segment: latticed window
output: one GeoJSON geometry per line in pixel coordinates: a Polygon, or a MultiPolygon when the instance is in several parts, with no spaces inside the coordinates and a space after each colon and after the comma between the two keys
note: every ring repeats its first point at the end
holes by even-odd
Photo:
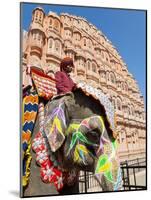
{"type": "Polygon", "coordinates": [[[53,45],[53,39],[49,39],[49,49],[52,49],[53,45]]]}
{"type": "Polygon", "coordinates": [[[80,34],[79,33],[75,33],[75,39],[76,41],[80,41],[80,34]]]}
{"type": "Polygon", "coordinates": [[[110,81],[109,74],[109,72],[107,72],[106,75],[106,80],[109,81],[110,81]]]}
{"type": "Polygon", "coordinates": [[[90,39],[88,43],[89,48],[92,48],[92,41],[90,39]]]}
{"type": "Polygon", "coordinates": [[[104,52],[102,50],[101,53],[102,58],[104,58],[104,52]]]}
{"type": "Polygon", "coordinates": [[[86,39],[84,39],[84,46],[86,46],[86,39]]]}
{"type": "Polygon", "coordinates": [[[33,40],[36,40],[36,33],[33,33],[33,40]]]}
{"type": "Polygon", "coordinates": [[[121,101],[120,99],[117,99],[117,109],[121,111],[122,110],[122,106],[121,101]]]}
{"type": "Polygon", "coordinates": [[[114,109],[116,109],[115,97],[112,97],[111,101],[113,106],[114,106],[114,109]]]}
{"type": "Polygon", "coordinates": [[[96,72],[96,66],[93,62],[92,67],[92,71],[95,72],[96,72]]]}
{"type": "Polygon", "coordinates": [[[41,39],[41,35],[39,33],[38,35],[38,41],[42,40],[41,39]]]}
{"type": "Polygon", "coordinates": [[[71,37],[71,31],[69,29],[68,32],[69,37],[71,37]]]}
{"type": "Polygon", "coordinates": [[[40,13],[39,16],[39,22],[42,22],[42,13],[40,13]]]}
{"type": "Polygon", "coordinates": [[[125,82],[125,91],[128,91],[128,86],[125,82]]]}
{"type": "Polygon", "coordinates": [[[35,11],[35,21],[39,20],[38,19],[38,11],[35,11]]]}
{"type": "Polygon", "coordinates": [[[60,42],[59,41],[55,41],[55,48],[56,52],[60,52],[60,42]]]}
{"type": "Polygon", "coordinates": [[[59,31],[59,23],[56,19],[54,23],[54,28],[59,31]]]}
{"type": "Polygon", "coordinates": [[[133,117],[134,113],[133,107],[135,106],[131,106],[131,114],[133,117]]]}
{"type": "Polygon", "coordinates": [[[101,50],[99,48],[97,51],[98,56],[99,55],[101,55],[101,50]]]}
{"type": "Polygon", "coordinates": [[[90,62],[88,60],[87,65],[88,70],[90,70],[91,66],[90,67],[90,62]]]}
{"type": "Polygon", "coordinates": [[[52,27],[53,20],[50,18],[49,21],[49,26],[52,27]]]}
{"type": "Polygon", "coordinates": [[[110,79],[113,84],[115,83],[115,77],[113,73],[110,74],[110,79]]]}

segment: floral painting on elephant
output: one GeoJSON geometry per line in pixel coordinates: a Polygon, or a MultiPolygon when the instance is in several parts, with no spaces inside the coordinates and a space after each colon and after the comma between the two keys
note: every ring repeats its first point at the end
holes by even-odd
{"type": "MultiPolygon", "coordinates": [[[[140,149],[141,160],[145,154],[145,146],[143,146],[145,137],[145,114],[144,105],[141,97],[137,95],[139,103],[139,116],[141,120],[139,122],[131,116],[137,106],[132,106],[136,101],[129,92],[130,90],[129,83],[133,81],[121,57],[112,44],[103,33],[86,19],[83,11],[87,9],[90,17],[90,10],[96,13],[103,8],[94,8],[67,6],[62,7],[58,5],[41,4],[41,8],[37,4],[21,3],[21,12],[23,17],[21,21],[23,28],[28,27],[28,32],[24,31],[22,35],[22,83],[22,104],[21,161],[21,197],[74,194],[97,192],[109,192],[136,189],[146,189],[146,185],[136,185],[136,178],[140,174],[134,174],[135,178],[131,185],[132,174],[129,174],[129,168],[134,170],[132,166],[127,166],[132,154],[128,138],[128,134],[124,137],[124,130],[129,132],[132,130],[140,134],[141,143],[138,136],[132,143],[134,148],[137,141],[137,151],[134,157],[136,158],[140,149]],[[69,9],[73,8],[73,14],[63,13],[64,9],[69,9]],[[31,12],[29,19],[24,18],[24,15],[27,10],[31,12]],[[80,12],[83,17],[74,15],[74,9],[80,12]],[[122,84],[118,83],[123,79],[122,84]],[[28,23],[24,23],[27,19],[28,23]],[[61,7],[62,13],[59,10],[61,7]],[[55,13],[57,10],[59,14],[55,13]]],[[[142,180],[145,181],[145,171],[146,167],[144,163],[142,180]]],[[[106,12],[112,12],[107,9],[106,12]]]]}

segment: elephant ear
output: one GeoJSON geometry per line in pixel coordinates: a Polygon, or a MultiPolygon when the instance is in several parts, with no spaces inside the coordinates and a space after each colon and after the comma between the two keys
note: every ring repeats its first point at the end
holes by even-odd
{"type": "Polygon", "coordinates": [[[47,113],[51,113],[46,116],[45,117],[44,127],[44,131],[48,140],[48,142],[52,151],[54,152],[58,150],[61,146],[63,143],[65,139],[65,131],[67,126],[66,123],[66,119],[64,109],[64,104],[60,104],[59,106],[54,108],[51,112],[49,112],[47,113]]]}

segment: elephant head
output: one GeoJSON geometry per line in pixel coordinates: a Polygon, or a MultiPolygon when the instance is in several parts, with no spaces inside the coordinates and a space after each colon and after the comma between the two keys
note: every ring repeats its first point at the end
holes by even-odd
{"type": "Polygon", "coordinates": [[[103,190],[112,191],[121,189],[121,174],[120,167],[116,151],[116,141],[114,138],[108,122],[106,117],[104,108],[100,106],[97,101],[89,97],[85,96],[82,92],[78,91],[73,94],[69,94],[55,99],[46,105],[46,109],[44,130],[46,134],[50,147],[51,151],[55,153],[60,158],[60,166],[68,170],[72,169],[85,170],[90,171],[94,173],[103,190]]]}

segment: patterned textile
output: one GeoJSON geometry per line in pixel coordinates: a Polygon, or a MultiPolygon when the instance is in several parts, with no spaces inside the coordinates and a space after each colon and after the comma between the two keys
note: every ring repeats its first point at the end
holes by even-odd
{"type": "Polygon", "coordinates": [[[104,107],[106,112],[107,118],[110,124],[111,130],[112,128],[114,135],[115,133],[116,126],[115,121],[115,112],[114,107],[108,98],[104,93],[97,89],[91,86],[84,82],[79,82],[81,83],[77,84],[77,88],[81,88],[87,96],[88,95],[92,95],[93,97],[94,98],[100,101],[100,102],[104,107]]]}
{"type": "Polygon", "coordinates": [[[54,155],[50,152],[48,150],[47,145],[42,133],[40,132],[38,133],[37,133],[32,143],[32,148],[36,154],[36,161],[37,163],[40,167],[40,175],[43,182],[48,183],[53,183],[58,191],[60,191],[64,186],[65,185],[71,185],[75,183],[75,180],[77,180],[77,173],[73,170],[70,172],[62,172],[62,171],[59,166],[59,162],[58,164],[57,162],[54,155]]]}
{"type": "Polygon", "coordinates": [[[38,109],[38,96],[36,92],[34,91],[32,92],[28,91],[30,92],[25,94],[27,95],[23,98],[23,112],[22,125],[23,123],[22,132],[22,146],[23,170],[22,185],[25,187],[28,183],[29,179],[30,171],[31,156],[30,152],[31,146],[31,137],[34,126],[37,113],[38,109]]]}
{"type": "MultiPolygon", "coordinates": [[[[50,141],[48,140],[44,137],[45,133],[43,132],[44,128],[44,106],[42,102],[41,102],[38,109],[39,111],[39,118],[40,132],[36,134],[36,135],[32,143],[32,148],[36,154],[36,161],[37,163],[40,167],[40,175],[43,182],[48,183],[53,183],[55,186],[57,191],[60,191],[63,187],[65,185],[70,185],[74,184],[77,179],[77,172],[73,170],[64,172],[60,167],[60,165],[57,160],[55,155],[50,149],[48,152],[48,143],[51,144],[55,144],[55,146],[51,145],[52,149],[56,147],[56,144],[60,141],[55,139],[53,142],[53,137],[49,137],[50,141]]],[[[52,133],[52,135],[56,133],[61,134],[63,130],[62,129],[62,125],[66,127],[66,122],[63,107],[64,106],[60,101],[59,107],[55,107],[49,114],[50,109],[46,109],[47,116],[45,119],[46,124],[52,121],[52,126],[48,128],[48,130],[50,129],[52,133]]],[[[49,103],[47,106],[49,107],[49,103]]],[[[49,135],[49,130],[48,133],[49,135]]],[[[55,102],[54,105],[55,106],[55,102]]]]}
{"type": "Polygon", "coordinates": [[[36,68],[32,67],[31,69],[31,73],[32,79],[34,83],[38,93],[38,96],[43,98],[47,100],[48,100],[54,95],[57,93],[56,88],[56,84],[55,79],[54,79],[51,77],[43,73],[43,72],[36,68]]]}

